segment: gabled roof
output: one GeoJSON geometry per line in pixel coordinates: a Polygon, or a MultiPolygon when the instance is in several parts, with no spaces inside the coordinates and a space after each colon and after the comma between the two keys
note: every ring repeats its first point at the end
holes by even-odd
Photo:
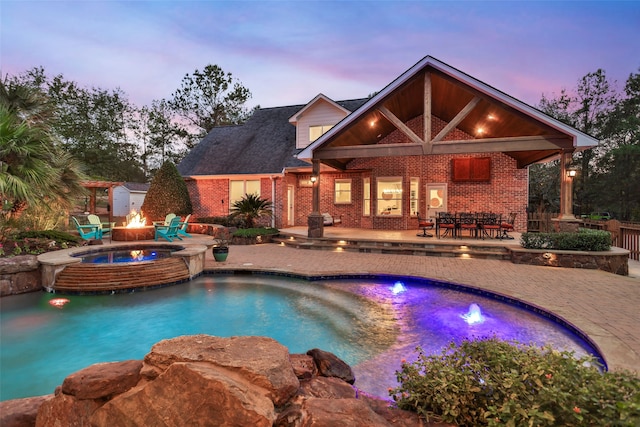
{"type": "Polygon", "coordinates": [[[122,186],[126,188],[131,191],[140,192],[145,192],[149,190],[150,184],[148,183],[129,182],[125,182],[122,186]]]}
{"type": "MultiPolygon", "coordinates": [[[[309,167],[309,163],[298,159],[296,155],[300,150],[296,148],[296,127],[289,123],[289,118],[305,107],[304,105],[257,109],[243,125],[217,127],[211,130],[188,154],[176,168],[183,177],[193,176],[232,175],[252,174],[263,175],[281,174],[285,168],[309,167]]],[[[363,104],[366,99],[335,102],[342,108],[353,111],[363,104]]]]}
{"type": "Polygon", "coordinates": [[[551,157],[564,150],[568,151],[595,146],[598,140],[563,123],[516,99],[428,55],[396,79],[374,96],[364,105],[302,151],[298,157],[305,159],[317,158],[335,167],[344,168],[351,159],[358,157],[371,157],[389,155],[389,145],[382,140],[392,132],[399,130],[407,136],[408,144],[395,144],[393,155],[414,155],[500,151],[516,159],[520,167],[551,157]],[[404,126],[408,121],[421,116],[427,110],[431,116],[450,124],[454,122],[454,128],[468,135],[465,140],[452,141],[446,134],[436,134],[435,130],[427,137],[413,133],[404,126]],[[478,133],[479,126],[483,128],[483,134],[478,133]]]}
{"type": "Polygon", "coordinates": [[[289,122],[295,125],[301,117],[306,111],[314,106],[320,102],[325,102],[335,107],[343,112],[347,115],[352,112],[338,103],[325,96],[324,94],[320,93],[309,102],[300,110],[293,115],[293,116],[289,118],[289,122]]]}

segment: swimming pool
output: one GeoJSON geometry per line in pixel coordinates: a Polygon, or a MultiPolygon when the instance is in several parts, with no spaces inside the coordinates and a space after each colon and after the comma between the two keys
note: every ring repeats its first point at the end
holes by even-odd
{"type": "Polygon", "coordinates": [[[595,352],[590,346],[570,331],[533,312],[489,298],[438,286],[430,286],[426,281],[397,278],[354,279],[308,281],[281,275],[208,275],[180,285],[140,293],[87,296],[65,296],[70,301],[59,308],[48,303],[59,295],[39,293],[6,297],[0,300],[0,400],[52,393],[66,376],[93,363],[143,358],[154,344],[162,339],[201,333],[219,336],[256,335],[270,336],[289,348],[290,353],[303,353],[314,347],[332,352],[353,366],[356,376],[356,386],[370,393],[386,397],[388,387],[395,385],[395,371],[400,368],[400,359],[411,360],[416,346],[420,345],[428,352],[436,353],[453,339],[493,336],[525,342],[550,343],[559,348],[573,350],[579,355],[595,352]],[[471,304],[478,304],[485,320],[482,324],[468,324],[463,317],[471,304]]]}

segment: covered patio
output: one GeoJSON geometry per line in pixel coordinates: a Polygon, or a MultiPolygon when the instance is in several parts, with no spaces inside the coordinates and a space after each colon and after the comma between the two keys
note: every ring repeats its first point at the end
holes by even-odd
{"type": "Polygon", "coordinates": [[[372,205],[369,211],[356,202],[351,208],[334,201],[333,209],[366,229],[409,229],[416,212],[435,219],[440,212],[489,212],[503,215],[517,213],[515,229],[523,232],[526,228],[528,165],[560,158],[561,167],[560,222],[573,222],[571,179],[569,172],[573,153],[597,145],[598,140],[549,116],[534,108],[428,55],[299,153],[298,158],[312,162],[311,181],[313,185],[312,210],[308,218],[308,237],[322,237],[324,232],[321,215],[327,208],[327,191],[320,189],[325,185],[352,180],[350,191],[357,192],[356,182],[364,182],[363,203],[372,205]],[[387,212],[379,207],[390,203],[395,205],[387,212]],[[392,180],[397,189],[385,188],[392,180]]]}

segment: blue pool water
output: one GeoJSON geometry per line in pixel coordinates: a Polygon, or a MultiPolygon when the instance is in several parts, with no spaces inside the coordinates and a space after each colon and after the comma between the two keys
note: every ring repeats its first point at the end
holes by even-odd
{"type": "Polygon", "coordinates": [[[85,252],[73,255],[82,259],[81,263],[118,263],[131,262],[150,261],[170,257],[172,252],[176,251],[176,249],[170,248],[128,248],[130,249],[109,250],[105,250],[85,252]]]}
{"type": "Polygon", "coordinates": [[[594,352],[589,346],[569,331],[532,312],[488,298],[422,283],[400,283],[396,280],[376,280],[308,281],[269,275],[213,276],[202,276],[191,282],[152,291],[127,294],[91,296],[64,296],[69,302],[56,308],[49,302],[61,295],[37,293],[0,298],[0,400],[52,393],[67,375],[95,363],[143,358],[157,341],[182,335],[205,334],[220,336],[253,335],[270,336],[289,348],[290,353],[303,353],[312,348],[320,348],[334,353],[354,367],[357,387],[385,397],[387,388],[395,385],[395,373],[402,359],[410,360],[417,344],[428,352],[436,353],[451,340],[488,336],[542,344],[548,342],[558,348],[572,350],[579,355],[594,352]],[[469,325],[462,316],[474,302],[480,307],[485,321],[481,324],[469,325]]]}

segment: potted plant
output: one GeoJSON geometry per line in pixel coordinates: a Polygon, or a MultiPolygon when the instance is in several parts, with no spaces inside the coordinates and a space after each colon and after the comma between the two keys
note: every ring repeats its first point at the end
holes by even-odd
{"type": "Polygon", "coordinates": [[[232,240],[232,236],[228,228],[224,227],[217,230],[217,232],[213,240],[212,254],[217,262],[222,262],[226,261],[228,254],[229,249],[229,245],[232,240]]]}

